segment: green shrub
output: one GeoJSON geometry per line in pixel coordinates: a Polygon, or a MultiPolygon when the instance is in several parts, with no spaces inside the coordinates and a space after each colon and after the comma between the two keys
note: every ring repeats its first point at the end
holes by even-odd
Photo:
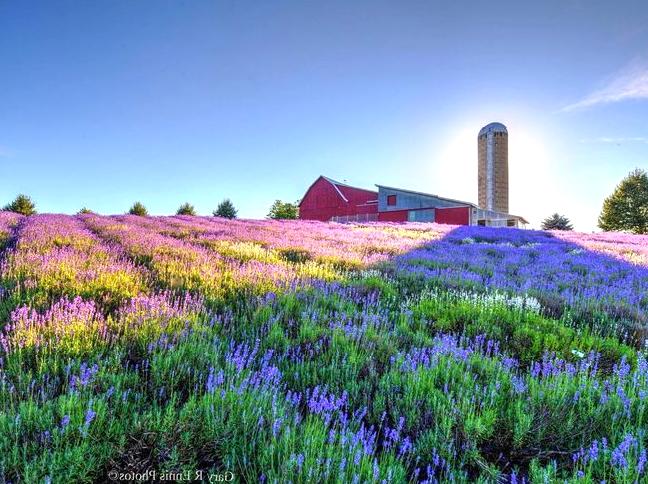
{"type": "Polygon", "coordinates": [[[128,214],[140,216],[147,216],[148,212],[146,208],[143,204],[138,201],[134,203],[132,207],[129,209],[128,214]]]}
{"type": "Polygon", "coordinates": [[[187,202],[187,203],[182,204],[178,209],[176,213],[176,215],[194,216],[196,216],[196,212],[194,206],[187,202]]]}
{"type": "Polygon", "coordinates": [[[34,203],[31,198],[23,194],[19,194],[12,202],[6,205],[3,209],[5,211],[9,211],[17,213],[27,216],[36,214],[36,207],[34,203]]]}
{"type": "Polygon", "coordinates": [[[217,208],[213,213],[214,216],[221,217],[229,219],[233,219],[237,217],[237,211],[230,199],[225,199],[219,204],[217,208]]]}

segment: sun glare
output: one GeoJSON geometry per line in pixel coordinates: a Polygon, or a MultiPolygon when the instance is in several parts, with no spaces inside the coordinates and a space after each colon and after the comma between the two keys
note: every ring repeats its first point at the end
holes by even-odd
{"type": "MultiPolygon", "coordinates": [[[[509,167],[510,213],[525,216],[531,223],[531,227],[536,227],[548,208],[545,203],[537,203],[548,198],[555,200],[559,195],[558,184],[550,174],[555,171],[541,131],[533,127],[517,122],[508,122],[504,119],[499,121],[506,125],[509,133],[509,167]]],[[[493,120],[486,120],[481,123],[473,123],[449,129],[449,136],[436,155],[430,151],[429,156],[434,160],[428,172],[432,179],[430,189],[441,195],[476,203],[478,198],[477,169],[478,152],[477,147],[477,134],[482,126],[493,120]]]]}

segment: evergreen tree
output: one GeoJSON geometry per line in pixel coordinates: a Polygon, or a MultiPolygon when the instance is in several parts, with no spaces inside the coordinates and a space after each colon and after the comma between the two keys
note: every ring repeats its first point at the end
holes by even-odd
{"type": "Polygon", "coordinates": [[[599,227],[605,231],[626,231],[638,234],[648,234],[648,173],[640,169],[635,169],[626,176],[617,186],[612,194],[605,199],[601,213],[598,220],[599,227]]]}
{"type": "Polygon", "coordinates": [[[3,210],[18,213],[27,216],[31,215],[36,214],[36,207],[31,198],[23,194],[19,194],[14,200],[3,208],[3,210]]]}
{"type": "Polygon", "coordinates": [[[237,211],[230,199],[225,199],[218,205],[217,209],[213,213],[214,216],[226,218],[233,219],[237,217],[237,211]]]}
{"type": "Polygon", "coordinates": [[[196,216],[196,212],[194,206],[187,202],[187,203],[182,204],[178,209],[176,213],[178,215],[183,215],[196,216]]]}
{"type": "Polygon", "coordinates": [[[132,215],[143,216],[147,216],[148,212],[146,208],[143,204],[138,201],[134,203],[132,207],[129,209],[128,213],[132,215]]]}
{"type": "Polygon", "coordinates": [[[77,214],[93,214],[94,212],[86,207],[84,206],[79,210],[77,214]]]}
{"type": "Polygon", "coordinates": [[[556,213],[546,218],[542,223],[542,230],[561,230],[568,231],[573,230],[573,225],[572,227],[570,220],[566,216],[556,213]]]}
{"type": "Polygon", "coordinates": [[[283,202],[280,200],[276,200],[271,207],[267,217],[273,219],[297,219],[299,212],[299,208],[297,203],[283,202]]]}

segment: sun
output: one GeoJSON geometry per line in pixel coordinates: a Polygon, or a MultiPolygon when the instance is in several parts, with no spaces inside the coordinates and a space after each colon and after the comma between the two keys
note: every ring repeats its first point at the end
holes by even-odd
{"type": "Polygon", "coordinates": [[[436,155],[430,151],[429,156],[434,160],[427,171],[431,179],[431,188],[440,195],[476,203],[478,190],[477,177],[477,134],[482,127],[493,121],[502,122],[508,129],[509,179],[509,205],[511,213],[523,216],[532,222],[532,227],[546,211],[546,198],[559,196],[555,189],[554,168],[542,131],[531,124],[513,120],[499,119],[486,119],[478,122],[471,121],[450,129],[445,135],[445,140],[437,149],[436,155]]]}

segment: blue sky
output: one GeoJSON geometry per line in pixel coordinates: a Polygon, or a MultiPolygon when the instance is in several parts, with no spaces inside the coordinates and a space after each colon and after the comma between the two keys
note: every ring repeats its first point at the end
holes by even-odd
{"type": "Polygon", "coordinates": [[[377,1],[279,2],[154,1],[32,2],[0,2],[0,203],[23,191],[33,197],[41,211],[73,213],[84,205],[102,213],[121,213],[139,199],[155,214],[171,213],[186,200],[208,215],[225,196],[232,199],[243,217],[263,217],[274,199],[296,200],[320,173],[367,188],[377,183],[404,187],[476,202],[477,131],[491,120],[508,125],[510,146],[511,211],[528,217],[534,225],[554,211],[564,212],[580,230],[593,230],[604,198],[633,167],[648,168],[648,5],[645,1],[470,2],[377,1]]]}

